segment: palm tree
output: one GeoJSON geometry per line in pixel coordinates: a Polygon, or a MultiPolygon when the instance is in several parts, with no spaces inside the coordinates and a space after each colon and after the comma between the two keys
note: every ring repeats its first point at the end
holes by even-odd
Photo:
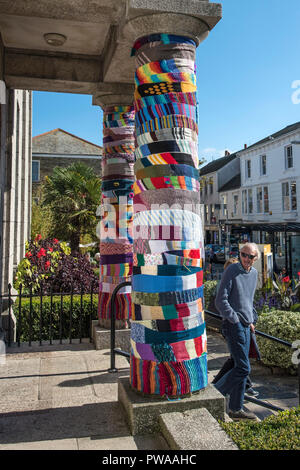
{"type": "Polygon", "coordinates": [[[80,236],[90,234],[95,240],[97,219],[96,218],[96,212],[101,200],[101,181],[92,168],[80,162],[74,163],[68,167],[55,167],[51,176],[46,177],[43,190],[43,200],[42,205],[50,207],[53,217],[53,236],[65,241],[69,241],[72,254],[79,251],[80,236]]]}

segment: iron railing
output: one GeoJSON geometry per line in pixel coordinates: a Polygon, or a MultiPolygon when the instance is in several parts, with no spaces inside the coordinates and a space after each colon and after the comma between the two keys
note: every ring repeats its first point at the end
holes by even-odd
{"type": "Polygon", "coordinates": [[[92,320],[97,318],[97,304],[94,306],[94,289],[96,285],[93,281],[88,292],[82,288],[79,290],[71,286],[71,292],[51,292],[44,294],[42,287],[38,293],[33,293],[32,286],[26,294],[22,292],[22,288],[15,294],[12,293],[12,287],[10,283],[8,286],[8,294],[0,295],[0,309],[1,314],[8,313],[5,341],[9,348],[12,344],[12,329],[13,313],[16,319],[16,343],[19,348],[21,344],[22,335],[27,337],[26,341],[22,340],[22,344],[25,342],[32,346],[33,341],[37,341],[41,346],[47,340],[51,346],[56,338],[61,345],[63,340],[69,340],[70,345],[75,337],[81,342],[83,338],[88,338],[92,343],[92,320]],[[34,299],[39,299],[39,305],[33,305],[34,299]],[[76,314],[74,311],[74,306],[75,300],[77,305],[76,314]],[[24,299],[28,300],[26,308],[24,306],[24,299]],[[68,296],[69,301],[65,302],[68,296]],[[89,304],[84,306],[84,302],[89,304]]]}
{"type": "MultiPolygon", "coordinates": [[[[115,297],[119,290],[124,286],[131,285],[131,281],[127,281],[122,283],[114,289],[111,299],[111,361],[111,365],[108,371],[112,373],[119,371],[115,366],[115,356],[120,355],[129,358],[130,354],[115,347],[115,297]]],[[[251,397],[245,393],[246,400],[266,408],[276,411],[285,411],[281,408],[264,401],[257,398],[251,397]]],[[[255,330],[256,335],[261,336],[265,338],[283,345],[290,348],[294,348],[292,344],[286,341],[273,336],[267,334],[258,330],[255,330]]],[[[215,313],[205,309],[205,314],[211,315],[221,321],[222,319],[221,315],[215,313]]],[[[298,368],[298,392],[299,406],[300,404],[300,362],[298,368]]]]}
{"type": "Polygon", "coordinates": [[[117,355],[121,355],[128,358],[131,357],[129,353],[115,347],[115,306],[116,304],[115,299],[117,294],[121,288],[131,285],[131,281],[125,281],[117,286],[114,290],[112,294],[110,305],[111,319],[111,355],[111,359],[110,370],[109,368],[107,372],[114,373],[118,371],[115,366],[115,356],[117,355]]]}

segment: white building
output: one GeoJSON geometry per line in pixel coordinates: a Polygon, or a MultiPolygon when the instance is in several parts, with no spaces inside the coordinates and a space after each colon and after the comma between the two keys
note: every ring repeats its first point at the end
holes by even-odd
{"type": "Polygon", "coordinates": [[[240,171],[239,160],[236,154],[232,154],[226,152],[225,156],[209,163],[202,168],[200,168],[200,198],[201,202],[204,206],[204,223],[205,239],[206,243],[222,243],[220,219],[222,215],[221,210],[225,211],[224,206],[221,208],[220,188],[230,181],[234,177],[238,175],[240,171]]]}
{"type": "Polygon", "coordinates": [[[220,207],[220,214],[219,218],[222,232],[226,235],[222,238],[225,238],[226,242],[235,241],[232,235],[238,230],[240,234],[240,229],[243,222],[242,220],[241,207],[241,177],[240,172],[234,176],[227,183],[220,187],[219,192],[221,204],[220,207]]]}
{"type": "Polygon", "coordinates": [[[300,268],[300,121],[283,129],[236,153],[240,159],[241,179],[241,208],[243,224],[246,228],[252,241],[260,243],[271,243],[277,267],[285,265],[290,268],[290,274],[296,275],[300,268]]]}

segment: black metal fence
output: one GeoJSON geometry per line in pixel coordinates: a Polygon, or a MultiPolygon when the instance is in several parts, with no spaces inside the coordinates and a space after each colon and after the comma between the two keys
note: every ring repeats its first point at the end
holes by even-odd
{"type": "Polygon", "coordinates": [[[96,284],[92,283],[89,290],[71,288],[71,292],[52,292],[44,294],[42,287],[38,292],[33,292],[32,287],[23,293],[22,288],[16,293],[12,293],[12,287],[10,283],[8,286],[8,293],[4,295],[0,295],[0,307],[2,328],[5,333],[5,341],[7,346],[11,346],[15,339],[17,344],[20,348],[21,343],[28,343],[29,347],[34,342],[38,342],[41,346],[45,341],[52,345],[54,340],[58,340],[60,344],[67,339],[71,345],[73,339],[78,339],[81,343],[83,338],[88,338],[92,343],[92,320],[97,319],[98,297],[96,284]]]}

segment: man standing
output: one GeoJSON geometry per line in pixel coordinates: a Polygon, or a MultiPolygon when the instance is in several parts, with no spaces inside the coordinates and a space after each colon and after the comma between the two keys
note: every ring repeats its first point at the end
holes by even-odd
{"type": "Polygon", "coordinates": [[[240,262],[230,266],[224,271],[218,291],[215,302],[216,307],[223,318],[222,329],[225,337],[232,357],[234,361],[234,367],[216,382],[215,386],[224,396],[229,395],[229,415],[233,420],[248,419],[257,419],[253,413],[244,411],[243,408],[244,396],[247,378],[250,372],[249,352],[250,344],[250,331],[254,331],[254,326],[256,314],[253,307],[253,301],[257,283],[257,270],[253,267],[253,263],[260,258],[260,253],[256,244],[252,243],[247,243],[240,249],[240,262]]]}

